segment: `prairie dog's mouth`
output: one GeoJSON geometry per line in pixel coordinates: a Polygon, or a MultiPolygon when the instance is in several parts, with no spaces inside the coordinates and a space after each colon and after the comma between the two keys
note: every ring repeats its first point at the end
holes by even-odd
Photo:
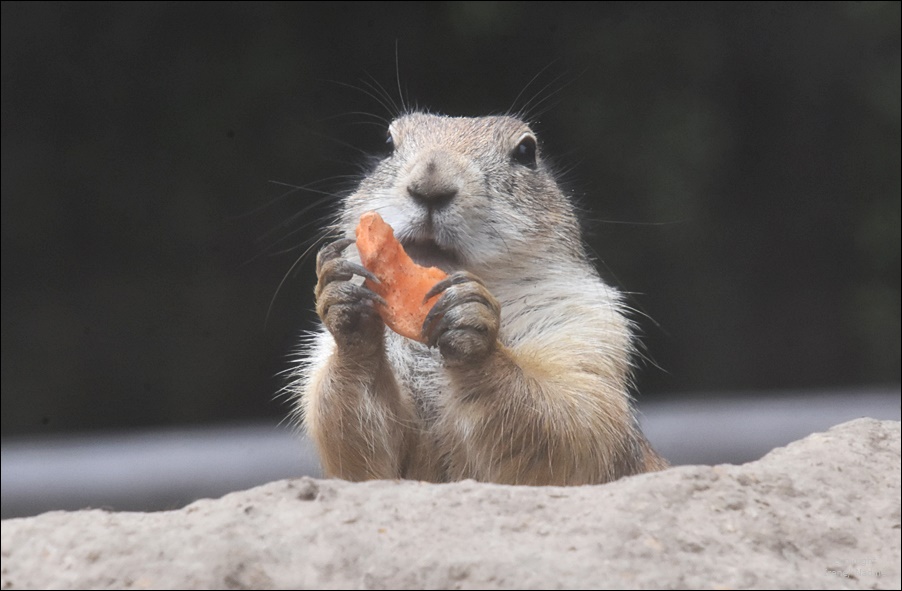
{"type": "Polygon", "coordinates": [[[450,273],[460,268],[461,264],[459,259],[456,253],[450,250],[444,249],[432,240],[424,240],[402,240],[401,242],[404,249],[414,262],[423,267],[436,267],[447,273],[450,273]]]}

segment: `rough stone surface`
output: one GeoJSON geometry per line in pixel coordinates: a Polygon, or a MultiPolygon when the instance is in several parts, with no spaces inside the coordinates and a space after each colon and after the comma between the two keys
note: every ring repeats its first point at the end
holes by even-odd
{"type": "Polygon", "coordinates": [[[745,465],[693,466],[629,478],[608,485],[565,488],[499,486],[468,481],[444,485],[387,481],[361,483],[306,479],[276,482],[215,500],[201,500],[180,510],[160,513],[58,512],[2,522],[2,588],[373,588],[559,588],[837,588],[900,589],[900,423],[861,419],[806,438],[745,465]]]}

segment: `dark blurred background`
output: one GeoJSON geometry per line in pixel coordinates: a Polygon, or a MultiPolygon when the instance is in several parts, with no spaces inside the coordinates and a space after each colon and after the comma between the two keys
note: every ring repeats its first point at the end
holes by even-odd
{"type": "Polygon", "coordinates": [[[711,4],[425,3],[224,4],[204,3],[2,3],[2,436],[282,419],[289,405],[276,397],[301,332],[312,328],[313,257],[291,270],[339,193],[352,187],[365,151],[377,150],[384,136],[376,117],[391,118],[386,99],[452,115],[482,115],[526,108],[564,183],[588,211],[590,240],[606,278],[631,294],[650,360],[639,373],[640,402],[691,394],[898,385],[900,381],[900,3],[711,4]]]}

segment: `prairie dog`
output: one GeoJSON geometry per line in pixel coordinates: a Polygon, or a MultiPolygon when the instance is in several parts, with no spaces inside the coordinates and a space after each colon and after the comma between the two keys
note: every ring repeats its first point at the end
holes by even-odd
{"type": "Polygon", "coordinates": [[[535,134],[526,123],[512,116],[461,118],[411,112],[390,123],[388,141],[392,150],[344,201],[335,229],[346,237],[323,247],[317,258],[316,309],[325,327],[312,338],[296,382],[296,413],[318,449],[326,476],[353,480],[405,478],[441,482],[465,479],[511,484],[570,485],[601,483],[667,466],[638,429],[630,395],[633,334],[618,292],[601,280],[585,251],[575,210],[543,162],[535,134]],[[387,330],[375,309],[378,296],[361,285],[358,277],[367,275],[351,245],[358,218],[370,209],[380,213],[417,264],[442,268],[450,276],[433,290],[442,294],[423,326],[424,345],[387,330]]]}

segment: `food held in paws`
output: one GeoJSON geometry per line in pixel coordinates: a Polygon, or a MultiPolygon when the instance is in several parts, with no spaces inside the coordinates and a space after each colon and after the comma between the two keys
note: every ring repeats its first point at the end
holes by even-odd
{"type": "Polygon", "coordinates": [[[361,217],[356,229],[357,245],[362,264],[379,278],[380,284],[366,279],[365,286],[385,299],[387,306],[377,306],[379,313],[386,325],[402,336],[422,342],[421,331],[426,316],[438,299],[437,295],[424,302],[424,297],[435,284],[448,276],[436,267],[427,268],[417,265],[407,254],[394,235],[393,229],[375,212],[368,212],[361,217]]]}

